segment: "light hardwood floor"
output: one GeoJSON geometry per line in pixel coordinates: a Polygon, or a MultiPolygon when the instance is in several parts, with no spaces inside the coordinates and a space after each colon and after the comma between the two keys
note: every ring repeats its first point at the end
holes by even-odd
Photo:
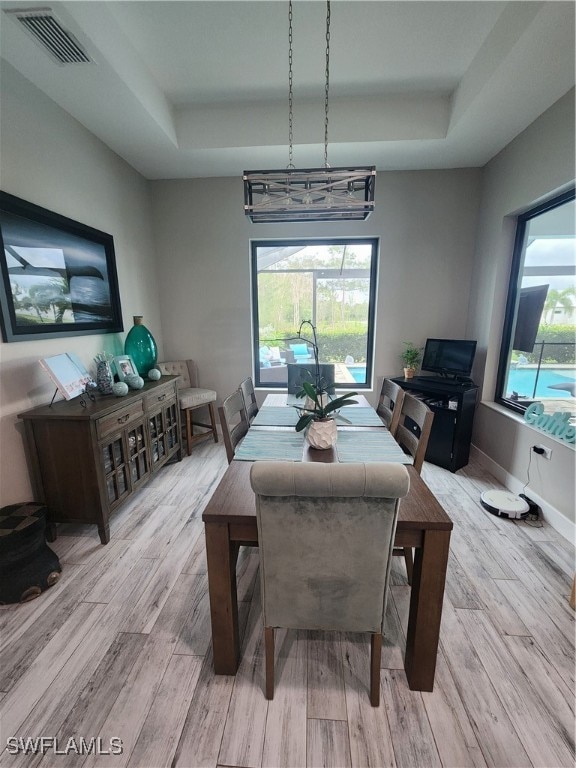
{"type": "Polygon", "coordinates": [[[239,557],[238,582],[243,648],[241,665],[235,678],[213,675],[206,570],[201,514],[226,465],[224,447],[208,441],[194,447],[192,456],[166,468],[111,520],[111,544],[101,546],[94,526],[63,526],[54,545],[64,568],[60,583],[29,604],[0,608],[0,669],[1,749],[10,737],[57,737],[58,756],[50,746],[44,755],[0,753],[1,766],[126,766],[137,768],[304,766],[423,766],[572,766],[574,762],[574,613],[567,604],[574,570],[574,549],[549,526],[537,527],[496,518],[483,511],[478,501],[481,490],[498,484],[474,463],[455,474],[425,464],[424,477],[455,522],[434,693],[410,692],[403,669],[404,634],[410,597],[402,558],[395,558],[382,665],[380,708],[369,704],[369,641],[361,636],[332,633],[277,632],[276,691],[272,703],[263,698],[263,636],[260,615],[257,549],[243,548],[239,557]],[[102,737],[101,748],[108,747],[112,736],[122,740],[122,755],[75,755],[71,739],[102,737]]]}

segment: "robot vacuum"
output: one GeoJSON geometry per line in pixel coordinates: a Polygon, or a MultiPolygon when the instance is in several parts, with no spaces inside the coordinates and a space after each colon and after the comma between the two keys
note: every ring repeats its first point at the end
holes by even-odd
{"type": "Polygon", "coordinates": [[[516,495],[509,491],[501,490],[488,490],[481,494],[480,499],[482,506],[490,513],[498,516],[515,519],[525,519],[529,513],[530,507],[525,499],[516,495]]]}

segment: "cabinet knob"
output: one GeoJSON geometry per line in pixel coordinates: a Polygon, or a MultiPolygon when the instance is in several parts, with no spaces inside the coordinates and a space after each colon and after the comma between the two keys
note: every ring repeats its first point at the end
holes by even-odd
{"type": "Polygon", "coordinates": [[[129,414],[126,414],[126,415],[117,419],[118,423],[121,424],[126,422],[129,418],[129,414]]]}
{"type": "Polygon", "coordinates": [[[165,393],[157,397],[158,401],[161,401],[165,399],[166,397],[166,393],[165,393]]]}

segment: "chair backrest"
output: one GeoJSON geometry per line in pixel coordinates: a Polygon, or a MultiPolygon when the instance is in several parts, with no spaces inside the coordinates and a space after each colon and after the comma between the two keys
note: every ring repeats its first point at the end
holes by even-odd
{"type": "Polygon", "coordinates": [[[157,366],[164,375],[177,375],[180,377],[177,382],[177,389],[198,388],[198,372],[197,365],[194,360],[181,360],[179,361],[166,361],[157,363],[157,366]]]}
{"type": "Polygon", "coordinates": [[[258,408],[253,381],[251,377],[247,377],[244,381],[241,382],[239,389],[243,396],[244,404],[249,422],[251,422],[258,412],[258,408]]]}
{"type": "Polygon", "coordinates": [[[234,456],[236,446],[248,431],[249,423],[244,403],[244,399],[240,390],[238,390],[225,399],[219,409],[219,414],[228,461],[230,463],[234,456]]]}
{"type": "Polygon", "coordinates": [[[377,411],[378,414],[388,428],[392,435],[395,435],[400,416],[402,404],[404,399],[405,392],[399,385],[388,378],[384,378],[381,389],[377,411]]]}
{"type": "MultiPolygon", "coordinates": [[[[305,364],[287,364],[287,375],[288,379],[287,388],[288,394],[295,394],[302,390],[303,381],[314,382],[315,367],[313,363],[309,365],[305,364]]],[[[319,371],[323,386],[329,394],[334,394],[335,390],[335,364],[319,364],[319,371]]]]}
{"type": "Polygon", "coordinates": [[[405,496],[409,488],[409,476],[405,465],[391,463],[341,464],[257,461],[251,467],[251,484],[256,496],[264,626],[351,631],[381,632],[385,613],[391,559],[400,497],[405,496]]]}
{"type": "Polygon", "coordinates": [[[406,393],[403,402],[399,422],[395,434],[395,438],[399,445],[413,457],[413,466],[420,475],[428,443],[434,415],[428,406],[422,401],[406,393]]]}

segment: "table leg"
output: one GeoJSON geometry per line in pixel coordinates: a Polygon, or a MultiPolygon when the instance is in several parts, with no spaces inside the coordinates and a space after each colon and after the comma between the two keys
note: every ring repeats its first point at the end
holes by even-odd
{"type": "Polygon", "coordinates": [[[110,540],[110,530],[109,523],[106,522],[98,525],[98,531],[101,543],[104,545],[108,544],[110,540]]]}
{"type": "Polygon", "coordinates": [[[230,541],[228,523],[205,523],[205,532],[211,619],[214,668],[216,674],[232,675],[236,673],[239,662],[240,653],[236,577],[236,562],[238,549],[230,541]]]}
{"type": "Polygon", "coordinates": [[[421,549],[416,547],[406,643],[405,669],[410,690],[432,691],[433,687],[439,638],[442,608],[449,549],[450,531],[440,530],[425,530],[423,534],[423,543],[421,549]]]}

